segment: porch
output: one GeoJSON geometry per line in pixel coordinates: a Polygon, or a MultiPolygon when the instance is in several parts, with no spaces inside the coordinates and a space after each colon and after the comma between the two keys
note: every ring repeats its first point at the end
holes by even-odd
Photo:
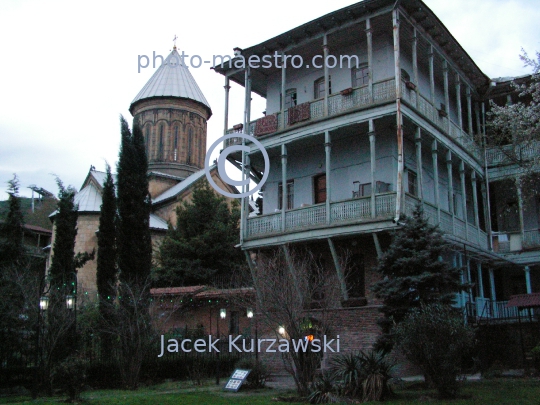
{"type": "MultiPolygon", "coordinates": [[[[390,220],[394,218],[396,210],[396,192],[388,192],[365,197],[356,198],[333,202],[329,204],[330,210],[326,210],[328,206],[324,203],[274,213],[252,217],[247,219],[246,239],[257,239],[284,233],[288,233],[307,229],[311,229],[390,220]]],[[[475,225],[461,219],[442,209],[438,209],[434,204],[424,201],[423,205],[424,213],[430,224],[435,225],[439,224],[442,231],[447,234],[452,235],[460,240],[469,242],[483,249],[488,249],[488,238],[486,233],[475,225]]],[[[405,207],[404,212],[408,215],[412,215],[413,210],[421,200],[409,194],[405,194],[405,207]]]]}

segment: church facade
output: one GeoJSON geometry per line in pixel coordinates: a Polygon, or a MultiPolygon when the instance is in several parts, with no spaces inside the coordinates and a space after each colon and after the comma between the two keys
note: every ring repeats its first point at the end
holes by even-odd
{"type": "MultiPolygon", "coordinates": [[[[144,135],[149,166],[149,191],[152,201],[152,212],[150,216],[150,227],[153,245],[157,247],[165,235],[169,224],[176,224],[176,208],[185,201],[190,201],[193,188],[198,182],[206,182],[204,163],[206,151],[207,121],[212,115],[211,108],[187,67],[180,63],[180,57],[175,46],[173,50],[133,100],[130,106],[130,111],[133,116],[133,123],[140,126],[144,135]]],[[[75,253],[97,251],[97,235],[102,198],[102,189],[105,179],[105,173],[96,170],[92,167],[75,198],[75,202],[78,206],[77,234],[75,248],[75,253]]],[[[86,263],[78,272],[78,284],[77,288],[79,300],[95,299],[97,295],[96,277],[97,259],[86,263]]],[[[211,167],[212,177],[218,186],[231,193],[238,191],[222,181],[215,167],[211,167]]],[[[50,217],[53,222],[53,234],[51,246],[54,246],[54,212],[50,217]]],[[[51,248],[50,256],[55,255],[51,248]]]]}

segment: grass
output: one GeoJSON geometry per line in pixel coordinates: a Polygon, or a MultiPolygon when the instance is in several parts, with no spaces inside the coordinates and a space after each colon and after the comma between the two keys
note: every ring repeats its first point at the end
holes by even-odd
{"type": "MultiPolygon", "coordinates": [[[[172,382],[134,391],[112,390],[102,390],[90,391],[83,394],[84,403],[88,405],[174,405],[178,404],[187,405],[255,405],[280,404],[273,398],[280,397],[294,396],[294,392],[267,388],[253,391],[242,391],[238,393],[232,393],[224,392],[209,382],[201,387],[194,387],[185,382],[172,382]]],[[[426,390],[419,384],[410,385],[396,390],[396,398],[383,402],[373,402],[369,404],[400,405],[409,405],[423,403],[431,403],[439,405],[481,405],[485,404],[518,405],[538,405],[540,401],[540,381],[536,379],[497,379],[479,382],[470,382],[465,384],[459,399],[448,401],[436,401],[436,392],[432,390],[426,390]]],[[[64,397],[44,398],[33,401],[28,398],[21,398],[9,397],[0,399],[0,404],[52,404],[57,405],[63,402],[64,397]]],[[[298,405],[297,401],[287,405],[298,405]]]]}

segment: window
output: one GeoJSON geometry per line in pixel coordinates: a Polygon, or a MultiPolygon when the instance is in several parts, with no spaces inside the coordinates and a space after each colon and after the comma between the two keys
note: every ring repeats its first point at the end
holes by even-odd
{"type": "Polygon", "coordinates": [[[151,126],[147,124],[146,129],[145,141],[146,151],[147,156],[149,159],[149,146],[151,138],[150,132],[151,130],[151,126]]]}
{"type": "Polygon", "coordinates": [[[174,145],[174,159],[176,162],[178,155],[178,127],[175,127],[174,145]]]}
{"type": "Polygon", "coordinates": [[[409,170],[407,171],[408,183],[408,193],[414,196],[417,196],[417,176],[416,172],[412,171],[413,170],[409,170]]]}
{"type": "MultiPolygon", "coordinates": [[[[316,99],[321,98],[325,96],[326,89],[325,80],[324,76],[317,79],[314,83],[314,98],[316,99]]],[[[328,92],[329,96],[332,92],[331,87],[331,78],[329,75],[329,81],[328,92]]]]}
{"type": "Polygon", "coordinates": [[[187,157],[187,163],[188,165],[192,163],[191,161],[192,159],[192,152],[193,134],[191,126],[188,131],[188,138],[187,157]]]}
{"type": "Polygon", "coordinates": [[[231,335],[235,335],[239,334],[239,312],[237,311],[231,311],[230,317],[229,320],[229,334],[231,335]]]}
{"type": "MultiPolygon", "coordinates": [[[[364,197],[371,196],[372,190],[371,183],[364,183],[360,184],[357,180],[353,184],[355,188],[358,184],[358,191],[353,191],[353,198],[360,197],[364,197]]],[[[385,193],[390,191],[390,184],[380,181],[376,181],[376,187],[375,194],[385,193]]]]}
{"type": "Polygon", "coordinates": [[[327,197],[326,190],[326,174],[322,174],[317,176],[314,179],[314,200],[315,204],[321,203],[325,202],[327,197]]]}
{"type": "Polygon", "coordinates": [[[162,160],[163,158],[163,139],[164,125],[162,124],[160,125],[159,134],[159,146],[158,159],[162,160]]]}
{"type": "Polygon", "coordinates": [[[367,65],[363,65],[359,67],[351,69],[352,77],[352,87],[357,87],[365,85],[367,85],[369,81],[369,70],[367,65]]]}
{"type": "MultiPolygon", "coordinates": [[[[293,207],[294,193],[294,182],[294,180],[287,181],[287,205],[286,209],[292,209],[293,207]]],[[[278,209],[281,210],[282,208],[282,183],[280,182],[278,186],[278,209]]]]}
{"type": "MultiPolygon", "coordinates": [[[[285,109],[288,109],[297,105],[297,93],[296,88],[294,88],[286,90],[285,101],[285,109]]],[[[280,109],[281,107],[282,95],[280,92],[280,109]]]]}
{"type": "Polygon", "coordinates": [[[370,196],[372,192],[372,190],[371,183],[365,183],[361,184],[357,181],[353,182],[354,186],[358,185],[358,189],[357,191],[353,191],[353,198],[358,197],[363,197],[370,196]]]}
{"type": "Polygon", "coordinates": [[[410,82],[410,76],[408,72],[406,70],[402,69],[401,70],[401,79],[406,82],[410,82]]]}

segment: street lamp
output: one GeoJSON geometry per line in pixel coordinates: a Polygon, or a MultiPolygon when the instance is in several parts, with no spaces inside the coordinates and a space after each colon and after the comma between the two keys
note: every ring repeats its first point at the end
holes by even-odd
{"type": "Polygon", "coordinates": [[[279,334],[281,335],[285,335],[285,331],[286,332],[284,327],[283,326],[279,326],[278,331],[279,334]]]}
{"type": "Polygon", "coordinates": [[[75,307],[76,297],[72,296],[73,295],[69,295],[67,296],[66,297],[66,308],[69,310],[73,310],[75,307]]]}
{"type": "MultiPolygon", "coordinates": [[[[226,317],[226,308],[221,308],[219,311],[219,316],[217,320],[217,335],[218,341],[220,338],[220,333],[219,328],[220,318],[224,320],[226,317]]],[[[218,362],[217,361],[216,376],[216,385],[219,385],[220,381],[220,364],[221,360],[220,357],[220,353],[218,350],[217,354],[217,358],[218,362]]]]}
{"type": "MultiPolygon", "coordinates": [[[[254,316],[254,312],[252,308],[247,308],[246,312],[246,316],[251,320],[254,316]]],[[[255,319],[255,345],[258,345],[258,328],[257,319],[255,319]]],[[[258,346],[255,347],[255,352],[256,362],[258,362],[258,349],[257,351],[258,346]]]]}
{"type": "Polygon", "coordinates": [[[40,299],[39,306],[40,310],[44,311],[48,310],[49,302],[49,297],[45,296],[42,296],[40,299]]]}

